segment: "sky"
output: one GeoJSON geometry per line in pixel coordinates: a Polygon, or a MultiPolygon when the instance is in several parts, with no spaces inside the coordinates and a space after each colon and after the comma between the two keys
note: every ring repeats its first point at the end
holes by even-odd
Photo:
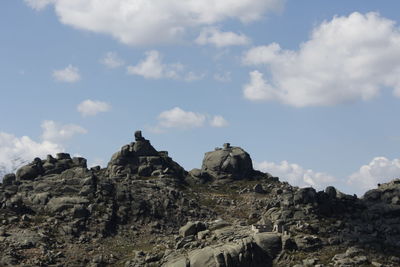
{"type": "Polygon", "coordinates": [[[293,185],[314,187],[320,191],[330,184],[347,193],[361,195],[378,184],[400,177],[400,40],[400,2],[396,0],[376,1],[368,0],[338,1],[316,0],[162,0],[3,0],[0,4],[0,166],[0,172],[8,172],[37,156],[42,157],[62,151],[87,158],[90,165],[106,166],[112,154],[133,140],[133,132],[140,129],[158,150],[167,150],[172,158],[186,169],[200,168],[204,153],[227,142],[245,149],[251,156],[255,168],[268,172],[293,185]]]}

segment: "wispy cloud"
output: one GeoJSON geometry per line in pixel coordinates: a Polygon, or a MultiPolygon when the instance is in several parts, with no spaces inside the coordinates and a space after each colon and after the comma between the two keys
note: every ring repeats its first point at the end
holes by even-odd
{"type": "Polygon", "coordinates": [[[251,42],[250,38],[243,34],[239,34],[232,32],[225,32],[221,31],[217,28],[213,27],[209,27],[203,29],[200,34],[197,38],[195,42],[200,45],[213,45],[219,48],[223,47],[232,46],[238,46],[249,45],[251,42]]]}
{"type": "Polygon", "coordinates": [[[58,81],[63,82],[70,83],[74,83],[80,80],[81,78],[79,71],[79,70],[77,67],[70,65],[66,67],[66,68],[58,70],[54,70],[53,73],[53,78],[58,81]]]}
{"type": "Polygon", "coordinates": [[[98,114],[98,113],[105,112],[109,111],[111,109],[111,105],[105,102],[96,100],[92,100],[88,99],[80,103],[77,107],[78,112],[80,112],[82,116],[86,117],[89,116],[94,116],[98,114]]]}
{"type": "Polygon", "coordinates": [[[122,66],[125,64],[124,60],[120,58],[118,54],[115,52],[107,52],[104,56],[100,61],[101,63],[109,68],[117,68],[122,66]]]}
{"type": "Polygon", "coordinates": [[[196,74],[195,72],[186,70],[186,66],[178,62],[176,63],[164,63],[162,56],[159,51],[155,50],[145,52],[145,59],[142,60],[137,64],[133,66],[127,66],[127,73],[133,75],[138,75],[143,77],[146,79],[171,79],[189,81],[187,82],[194,81],[204,78],[205,74],[196,74]]]}

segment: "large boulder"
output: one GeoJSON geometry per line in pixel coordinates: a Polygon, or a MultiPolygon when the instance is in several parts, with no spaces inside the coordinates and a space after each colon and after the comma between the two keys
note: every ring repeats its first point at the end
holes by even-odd
{"type": "Polygon", "coordinates": [[[242,179],[249,178],[254,172],[253,168],[252,161],[249,154],[240,147],[232,147],[229,143],[225,143],[223,148],[217,148],[213,151],[205,153],[202,165],[202,172],[207,173],[211,176],[216,179],[232,178],[233,179],[242,179]]]}
{"type": "Polygon", "coordinates": [[[268,253],[268,254],[271,258],[275,258],[280,252],[282,248],[282,245],[281,236],[275,233],[266,232],[264,233],[258,233],[254,235],[254,239],[257,245],[264,251],[268,253]]]}
{"type": "Polygon", "coordinates": [[[178,266],[205,267],[225,266],[228,267],[242,266],[265,267],[272,266],[272,260],[281,252],[281,240],[280,236],[272,233],[265,234],[258,234],[254,236],[236,240],[231,242],[208,246],[201,249],[196,249],[191,251],[186,255],[169,261],[162,266],[169,266],[167,267],[178,266]]]}

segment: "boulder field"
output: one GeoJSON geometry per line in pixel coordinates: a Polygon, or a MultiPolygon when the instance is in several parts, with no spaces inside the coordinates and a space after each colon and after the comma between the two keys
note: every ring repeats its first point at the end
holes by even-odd
{"type": "Polygon", "coordinates": [[[213,151],[205,153],[201,168],[187,171],[171,158],[166,151],[158,151],[137,130],[134,142],[124,146],[112,156],[106,168],[97,167],[87,168],[86,159],[62,153],[42,159],[36,158],[30,163],[3,177],[0,184],[0,266],[125,266],[214,267],[325,266],[400,266],[400,180],[396,179],[367,192],[360,198],[354,195],[346,195],[330,185],[324,191],[295,187],[270,174],[254,170],[250,155],[243,149],[227,143],[213,151]]]}

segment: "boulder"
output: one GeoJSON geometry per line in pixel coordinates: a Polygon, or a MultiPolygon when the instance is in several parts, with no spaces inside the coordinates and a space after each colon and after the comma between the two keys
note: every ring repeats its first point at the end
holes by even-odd
{"type": "Polygon", "coordinates": [[[202,165],[202,171],[207,173],[215,179],[226,178],[240,179],[249,178],[254,172],[251,159],[249,154],[240,147],[232,147],[228,144],[224,144],[224,148],[217,148],[213,151],[205,153],[202,165]]]}
{"type": "Polygon", "coordinates": [[[4,186],[9,186],[13,184],[15,182],[16,178],[15,174],[11,173],[12,174],[7,174],[3,177],[3,181],[2,182],[4,186]]]}
{"type": "Polygon", "coordinates": [[[22,167],[17,170],[16,175],[17,180],[32,180],[42,173],[40,172],[39,168],[36,165],[30,164],[22,167]]]}
{"type": "Polygon", "coordinates": [[[71,158],[70,154],[66,153],[57,153],[56,155],[56,159],[59,160],[67,160],[71,159],[71,158]]]}
{"type": "Polygon", "coordinates": [[[254,239],[257,245],[264,251],[272,258],[275,258],[280,252],[282,248],[282,244],[281,237],[274,233],[270,233],[267,232],[263,233],[258,233],[254,235],[254,239]]]}
{"type": "Polygon", "coordinates": [[[180,257],[169,261],[163,266],[175,266],[173,263],[178,263],[181,264],[176,266],[183,266],[198,267],[210,267],[221,266],[230,267],[243,266],[264,267],[268,267],[272,266],[272,258],[268,253],[268,251],[272,251],[275,256],[277,254],[273,248],[277,246],[276,242],[281,240],[271,236],[264,239],[260,237],[260,243],[263,247],[262,248],[257,244],[253,238],[249,237],[237,240],[232,242],[209,246],[207,246],[201,249],[197,249],[190,251],[186,257],[180,257]]]}
{"type": "Polygon", "coordinates": [[[314,188],[308,187],[306,188],[302,188],[297,191],[294,195],[294,197],[293,199],[295,204],[307,204],[316,202],[316,198],[317,194],[314,188]]]}
{"type": "Polygon", "coordinates": [[[262,185],[261,184],[257,184],[253,187],[253,191],[256,193],[262,194],[265,193],[265,192],[262,185]]]}
{"type": "Polygon", "coordinates": [[[191,235],[195,235],[199,232],[205,230],[206,230],[207,227],[205,223],[197,221],[195,222],[189,222],[185,225],[179,229],[179,234],[183,237],[185,237],[191,235]]]}
{"type": "Polygon", "coordinates": [[[328,196],[331,199],[335,199],[337,195],[337,191],[335,187],[331,186],[327,186],[329,187],[326,187],[325,192],[328,196]]]}

